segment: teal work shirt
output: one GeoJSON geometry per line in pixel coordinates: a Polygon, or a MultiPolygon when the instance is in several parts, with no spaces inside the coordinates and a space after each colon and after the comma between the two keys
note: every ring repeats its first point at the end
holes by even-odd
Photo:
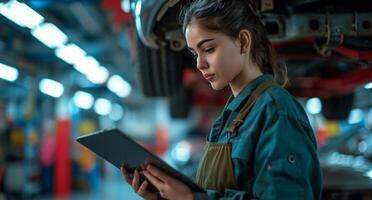
{"type": "MultiPolygon", "coordinates": [[[[274,86],[263,92],[259,97],[241,126],[239,128],[236,135],[230,139],[232,147],[232,160],[235,179],[239,189],[232,189],[226,188],[223,194],[219,194],[217,191],[209,190],[205,193],[194,193],[194,199],[240,199],[258,199],[269,200],[274,199],[309,200],[321,198],[322,183],[322,179],[317,152],[317,147],[315,137],[304,110],[297,100],[284,89],[278,86],[274,86]]],[[[208,136],[208,142],[226,143],[228,138],[227,131],[228,126],[237,115],[240,109],[253,91],[260,83],[273,78],[271,75],[262,75],[251,82],[235,97],[230,98],[221,114],[214,123],[208,136]]]]}

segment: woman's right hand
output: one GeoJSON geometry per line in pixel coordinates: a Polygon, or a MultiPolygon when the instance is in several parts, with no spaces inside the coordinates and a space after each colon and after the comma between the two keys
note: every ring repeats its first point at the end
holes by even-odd
{"type": "Polygon", "coordinates": [[[146,200],[157,200],[157,194],[149,191],[147,189],[148,185],[148,181],[146,179],[141,185],[140,180],[140,176],[138,170],[135,170],[134,174],[133,179],[130,178],[124,164],[123,164],[121,168],[121,171],[123,176],[128,184],[132,186],[132,187],[135,192],[146,200]]]}

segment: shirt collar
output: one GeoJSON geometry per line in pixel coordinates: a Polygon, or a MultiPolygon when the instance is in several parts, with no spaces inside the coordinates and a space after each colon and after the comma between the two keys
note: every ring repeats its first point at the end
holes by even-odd
{"type": "Polygon", "coordinates": [[[258,85],[265,81],[274,79],[273,78],[273,76],[269,74],[265,74],[260,76],[248,83],[236,97],[232,96],[229,99],[225,108],[226,109],[233,111],[236,111],[242,102],[252,93],[254,89],[258,87],[258,85]]]}

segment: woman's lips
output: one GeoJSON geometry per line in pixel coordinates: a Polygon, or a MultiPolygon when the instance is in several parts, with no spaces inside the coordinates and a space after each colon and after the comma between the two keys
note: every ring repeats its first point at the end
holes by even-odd
{"type": "Polygon", "coordinates": [[[204,77],[207,81],[212,81],[214,77],[214,74],[205,74],[204,77]]]}

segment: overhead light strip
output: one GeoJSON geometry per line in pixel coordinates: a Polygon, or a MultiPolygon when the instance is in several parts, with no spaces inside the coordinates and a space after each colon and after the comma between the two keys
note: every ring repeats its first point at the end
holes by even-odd
{"type": "Polygon", "coordinates": [[[19,74],[17,69],[13,67],[0,63],[0,78],[5,79],[5,80],[13,82],[14,81],[18,78],[18,74],[19,74]]]}

